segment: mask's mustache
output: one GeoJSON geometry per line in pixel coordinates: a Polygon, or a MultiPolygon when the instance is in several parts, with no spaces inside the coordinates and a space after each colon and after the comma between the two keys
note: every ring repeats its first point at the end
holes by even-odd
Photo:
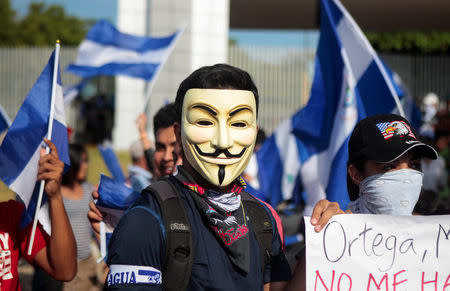
{"type": "Polygon", "coordinates": [[[224,153],[227,158],[239,158],[243,155],[246,150],[246,148],[243,148],[241,152],[237,154],[232,154],[227,150],[229,149],[222,149],[216,148],[216,150],[212,153],[206,153],[202,152],[200,148],[196,145],[194,145],[194,146],[196,150],[200,155],[208,157],[212,157],[216,158],[217,157],[221,154],[224,153]]]}

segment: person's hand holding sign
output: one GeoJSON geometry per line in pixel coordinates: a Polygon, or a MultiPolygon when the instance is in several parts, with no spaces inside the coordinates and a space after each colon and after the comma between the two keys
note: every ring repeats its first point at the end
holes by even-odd
{"type": "Polygon", "coordinates": [[[344,212],[339,206],[338,202],[331,202],[325,199],[321,199],[314,207],[310,222],[313,225],[316,232],[320,232],[331,218],[333,216],[339,214],[350,213],[352,212],[348,210],[344,212]]]}

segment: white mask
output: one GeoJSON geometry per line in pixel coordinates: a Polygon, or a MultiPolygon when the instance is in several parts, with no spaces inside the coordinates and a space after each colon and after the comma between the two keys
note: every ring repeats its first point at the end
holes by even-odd
{"type": "Polygon", "coordinates": [[[349,204],[349,209],[356,213],[388,214],[397,215],[411,215],[420,195],[422,184],[423,173],[416,170],[408,169],[403,169],[370,176],[363,180],[359,185],[360,191],[360,197],[349,204]]]}
{"type": "Polygon", "coordinates": [[[182,129],[181,134],[183,150],[187,160],[193,168],[207,180],[214,185],[221,187],[229,185],[240,175],[247,165],[253,151],[257,132],[256,115],[256,103],[254,95],[251,91],[227,89],[189,89],[185,95],[182,108],[182,129]]]}

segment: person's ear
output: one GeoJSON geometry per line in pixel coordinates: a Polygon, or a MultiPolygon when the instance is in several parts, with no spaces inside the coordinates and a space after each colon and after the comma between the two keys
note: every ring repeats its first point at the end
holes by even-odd
{"type": "Polygon", "coordinates": [[[350,177],[354,184],[359,186],[360,183],[364,180],[364,176],[353,164],[349,164],[348,169],[348,173],[350,177]]]}

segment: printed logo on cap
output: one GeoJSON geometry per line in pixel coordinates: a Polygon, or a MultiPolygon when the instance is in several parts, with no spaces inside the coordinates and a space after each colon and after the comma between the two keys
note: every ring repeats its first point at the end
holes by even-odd
{"type": "Polygon", "coordinates": [[[415,139],[416,139],[408,124],[407,124],[403,121],[393,121],[391,122],[384,122],[376,124],[377,128],[379,129],[383,136],[385,140],[387,140],[395,136],[402,137],[407,136],[407,135],[415,139]]]}

